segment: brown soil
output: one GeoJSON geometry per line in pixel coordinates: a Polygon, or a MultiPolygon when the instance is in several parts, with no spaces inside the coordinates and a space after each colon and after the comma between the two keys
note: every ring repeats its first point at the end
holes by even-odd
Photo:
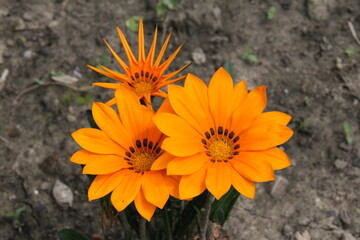
{"type": "MultiPolygon", "coordinates": [[[[87,189],[89,182],[86,176],[81,175],[81,168],[67,160],[78,147],[69,134],[80,128],[88,126],[84,110],[91,108],[91,101],[107,101],[113,92],[98,88],[86,88],[100,77],[85,65],[103,63],[120,71],[102,41],[103,36],[122,54],[114,27],[118,26],[123,29],[130,43],[137,44],[137,34],[125,28],[125,20],[135,15],[144,16],[147,42],[148,46],[154,27],[158,22],[161,42],[169,31],[173,33],[168,55],[185,39],[186,43],[172,67],[173,69],[193,59],[205,60],[194,64],[186,70],[208,81],[215,70],[226,61],[233,62],[237,80],[246,79],[250,87],[266,84],[268,91],[268,110],[281,110],[294,116],[291,126],[295,131],[294,137],[283,147],[292,159],[293,167],[277,172],[279,179],[276,187],[271,183],[258,183],[255,201],[240,197],[230,219],[225,228],[232,239],[263,240],[295,239],[299,240],[360,239],[360,98],[360,46],[356,42],[349,28],[349,21],[360,35],[360,2],[356,0],[310,0],[304,1],[278,0],[255,1],[247,0],[204,0],[198,1],[182,0],[175,10],[160,17],[156,17],[155,1],[150,1],[150,7],[140,0],[114,1],[77,0],[27,1],[0,0],[0,74],[9,69],[5,84],[0,93],[0,239],[56,239],[55,233],[64,227],[74,228],[90,236],[102,233],[97,202],[87,202],[87,189]],[[57,203],[52,193],[52,189],[57,179],[69,186],[75,195],[72,206],[57,203]],[[79,79],[76,89],[58,85],[51,78],[51,71],[61,72],[79,79]],[[253,63],[242,60],[246,47],[250,47],[259,62],[253,63]],[[19,224],[5,214],[25,206],[26,210],[20,215],[19,224]],[[349,123],[353,140],[352,145],[346,142],[343,125],[345,121],[349,123]],[[277,8],[275,16],[271,21],[266,17],[270,6],[277,8]],[[354,50],[355,54],[349,57],[345,50],[354,50]],[[45,81],[43,85],[34,82],[45,81]]],[[[109,231],[108,239],[119,239],[119,227],[115,225],[109,231]]]]}

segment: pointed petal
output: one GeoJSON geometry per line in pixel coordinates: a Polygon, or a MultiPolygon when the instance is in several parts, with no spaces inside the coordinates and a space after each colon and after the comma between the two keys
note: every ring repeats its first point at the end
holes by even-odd
{"type": "Polygon", "coordinates": [[[122,170],[114,173],[103,175],[99,175],[95,177],[92,183],[89,188],[88,193],[89,202],[90,201],[103,197],[115,189],[124,177],[127,171],[126,170],[122,170]]]}
{"type": "Polygon", "coordinates": [[[207,171],[207,168],[203,167],[198,171],[192,174],[183,176],[180,181],[179,190],[180,199],[187,199],[195,197],[199,195],[206,189],[205,180],[206,175],[207,171]]]}
{"type": "Polygon", "coordinates": [[[143,21],[141,18],[139,22],[138,39],[138,62],[143,62],[145,61],[145,57],[144,40],[144,34],[143,21]]]}
{"type": "Polygon", "coordinates": [[[140,189],[141,183],[141,174],[135,173],[132,170],[130,173],[124,176],[118,185],[114,190],[111,195],[111,201],[113,205],[119,212],[123,210],[134,200],[140,189]]]}
{"type": "Polygon", "coordinates": [[[135,92],[132,91],[126,87],[120,85],[120,88],[115,91],[115,96],[118,110],[120,115],[121,121],[126,129],[131,133],[134,138],[140,137],[144,127],[142,124],[143,115],[143,111],[137,96],[135,92]]]}
{"type": "Polygon", "coordinates": [[[181,49],[185,43],[185,42],[181,44],[170,56],[164,63],[159,66],[160,71],[160,75],[162,75],[166,70],[175,58],[178,53],[181,49]]]}
{"type": "Polygon", "coordinates": [[[87,65],[88,67],[97,72],[108,77],[113,79],[117,81],[123,82],[124,80],[113,74],[98,68],[88,65],[87,65]]]}
{"type": "Polygon", "coordinates": [[[239,108],[244,100],[248,93],[246,83],[243,79],[242,81],[237,84],[233,89],[233,95],[232,102],[230,105],[232,106],[231,113],[232,114],[239,108]]]}
{"type": "Polygon", "coordinates": [[[86,150],[82,149],[74,153],[70,159],[70,161],[75,163],[78,164],[85,164],[90,161],[90,160],[95,159],[100,156],[97,154],[95,154],[86,150]]]}
{"type": "Polygon", "coordinates": [[[278,170],[291,166],[291,163],[286,153],[280,149],[275,147],[262,151],[244,152],[252,156],[251,158],[261,159],[266,161],[267,162],[272,166],[273,170],[278,170]]]}
{"type": "Polygon", "coordinates": [[[120,121],[118,114],[110,107],[107,105],[99,102],[93,103],[92,112],[93,116],[96,123],[100,128],[102,130],[113,140],[120,144],[124,149],[128,149],[132,144],[134,140],[133,139],[127,130],[120,121]]]}
{"type": "Polygon", "coordinates": [[[254,89],[247,95],[242,103],[234,113],[232,117],[232,127],[238,134],[244,130],[249,127],[253,120],[262,113],[266,105],[266,86],[259,86],[254,89]]]}
{"type": "Polygon", "coordinates": [[[162,209],[167,201],[169,197],[169,191],[167,186],[164,181],[162,174],[160,171],[148,171],[143,174],[142,179],[142,187],[146,200],[158,207],[162,209]]]}
{"type": "Polygon", "coordinates": [[[230,161],[234,168],[244,177],[252,181],[257,182],[263,182],[270,181],[274,180],[274,174],[273,169],[270,164],[266,161],[262,159],[253,157],[255,156],[248,152],[240,152],[240,154],[235,158],[230,161]]]}
{"type": "Polygon", "coordinates": [[[167,166],[167,174],[170,175],[186,175],[191,174],[197,171],[205,165],[206,161],[210,161],[209,157],[204,154],[206,153],[199,153],[192,156],[186,157],[180,157],[176,158],[169,162],[167,166]]]}
{"type": "Polygon", "coordinates": [[[99,157],[88,162],[83,169],[83,174],[99,175],[108,174],[112,173],[124,168],[128,168],[130,167],[123,157],[120,157],[116,155],[104,154],[99,154],[99,157]]]}
{"type": "Polygon", "coordinates": [[[185,157],[193,155],[197,153],[205,151],[204,146],[201,142],[201,139],[190,139],[187,137],[183,136],[183,137],[178,136],[176,137],[169,137],[164,140],[162,145],[161,148],[173,155],[176,156],[181,157],[185,157]]]}
{"type": "Polygon", "coordinates": [[[151,167],[151,170],[159,170],[167,168],[168,163],[176,157],[172,155],[167,152],[164,152],[162,155],[155,160],[151,167]]]}
{"type": "Polygon", "coordinates": [[[156,90],[156,91],[152,93],[153,96],[157,96],[163,98],[167,98],[167,94],[159,89],[156,90]]]}
{"type": "Polygon", "coordinates": [[[134,200],[136,209],[140,214],[143,217],[147,220],[150,221],[156,209],[156,206],[150,203],[146,200],[142,190],[140,190],[134,200]]]}
{"type": "Polygon", "coordinates": [[[255,183],[241,176],[240,173],[233,168],[231,168],[231,183],[238,192],[243,195],[249,198],[253,199],[255,195],[255,183]]]}
{"type": "Polygon", "coordinates": [[[161,49],[154,65],[154,67],[158,67],[162,59],[165,52],[167,46],[171,37],[171,32],[166,39],[161,49]]]}
{"type": "Polygon", "coordinates": [[[206,186],[210,193],[218,200],[226,193],[228,192],[231,186],[231,164],[227,163],[219,162],[215,162],[212,166],[208,168],[206,179],[206,186]]]}
{"type": "Polygon", "coordinates": [[[162,81],[162,82],[158,84],[157,88],[161,88],[169,85],[182,80],[186,78],[186,76],[183,76],[172,80],[164,81],[162,81]]]}
{"type": "Polygon", "coordinates": [[[162,81],[166,81],[170,79],[185,69],[193,63],[191,62],[189,62],[189,63],[185,65],[181,68],[175,71],[165,75],[163,75],[163,77],[162,81]]]}
{"type": "Polygon", "coordinates": [[[107,46],[119,64],[124,70],[128,75],[130,75],[129,68],[125,63],[117,54],[112,48],[106,40],[104,38],[104,41],[107,46]]]}
{"type": "Polygon", "coordinates": [[[268,112],[260,114],[251,124],[251,126],[254,126],[262,124],[277,124],[286,125],[290,122],[291,118],[291,116],[282,112],[272,111],[273,112],[268,112]]]}
{"type": "Polygon", "coordinates": [[[169,194],[174,197],[179,199],[179,183],[180,177],[171,176],[165,175],[163,175],[164,181],[168,188],[169,194]]]}
{"type": "Polygon", "coordinates": [[[128,82],[128,83],[132,82],[132,81],[128,75],[122,74],[105,67],[105,66],[102,65],[98,65],[106,71],[111,74],[115,77],[114,79],[116,78],[120,80],[118,81],[124,82],[128,82]]]}
{"type": "Polygon", "coordinates": [[[283,125],[275,124],[262,124],[255,127],[250,128],[243,132],[240,136],[240,140],[239,142],[241,147],[241,151],[256,150],[265,150],[282,144],[289,140],[293,134],[293,131],[289,128],[283,125]]]}
{"type": "Polygon", "coordinates": [[[104,103],[109,106],[115,105],[116,103],[116,102],[115,98],[110,99],[108,102],[104,103]]]}
{"type": "Polygon", "coordinates": [[[157,112],[158,113],[168,113],[175,114],[174,110],[173,109],[170,104],[169,98],[165,98],[163,102],[159,108],[157,112]]]}
{"type": "Polygon", "coordinates": [[[116,28],[120,39],[123,46],[129,62],[130,67],[133,65],[131,64],[137,63],[137,62],[125,37],[121,31],[119,27],[116,28]]]}
{"type": "Polygon", "coordinates": [[[230,75],[224,68],[220,67],[215,73],[211,79],[209,85],[208,91],[209,101],[210,110],[214,120],[216,126],[221,126],[227,129],[230,116],[230,108],[229,103],[231,103],[232,97],[233,85],[233,81],[230,75]]]}
{"type": "Polygon", "coordinates": [[[72,133],[72,136],[77,143],[83,148],[88,151],[95,153],[104,154],[116,154],[122,156],[124,155],[124,149],[123,149],[116,143],[112,140],[102,131],[97,129],[89,128],[82,128],[72,133]]]}
{"type": "Polygon", "coordinates": [[[92,85],[101,87],[109,89],[115,89],[120,88],[118,87],[122,84],[118,83],[110,83],[98,82],[94,82],[96,83],[92,83],[92,85]]]}
{"type": "Polygon", "coordinates": [[[146,62],[150,62],[150,65],[152,68],[155,55],[156,47],[157,37],[158,29],[156,26],[154,33],[153,38],[149,52],[147,57],[146,62]]]}

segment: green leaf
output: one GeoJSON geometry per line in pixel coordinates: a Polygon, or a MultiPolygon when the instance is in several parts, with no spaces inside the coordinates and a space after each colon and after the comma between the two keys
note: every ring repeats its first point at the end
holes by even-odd
{"type": "Polygon", "coordinates": [[[178,5],[179,1],[177,0],[163,0],[163,4],[166,5],[167,8],[173,10],[174,10],[177,5],[178,5]]]}
{"type": "Polygon", "coordinates": [[[355,50],[350,49],[346,49],[348,50],[345,50],[345,53],[349,56],[347,57],[351,57],[355,54],[355,50]]]}
{"type": "Polygon", "coordinates": [[[56,236],[61,240],[90,240],[86,237],[81,233],[75,230],[71,229],[62,229],[56,233],[56,236]]]}
{"type": "Polygon", "coordinates": [[[144,18],[141,16],[132,16],[132,17],[126,20],[125,24],[130,30],[135,32],[138,31],[139,26],[139,22],[141,18],[144,18]]]}
{"type": "Polygon", "coordinates": [[[349,145],[352,145],[353,141],[352,134],[350,126],[348,122],[344,122],[343,126],[345,134],[345,136],[346,140],[349,145]]]}
{"type": "Polygon", "coordinates": [[[157,4],[156,11],[157,15],[161,15],[168,11],[170,9],[162,2],[158,2],[157,4]]]}
{"type": "Polygon", "coordinates": [[[226,61],[223,65],[224,69],[226,69],[233,79],[235,78],[234,66],[232,62],[230,61],[226,61]]]}
{"type": "Polygon", "coordinates": [[[268,19],[271,20],[275,17],[276,11],[276,7],[273,6],[269,8],[267,14],[268,19]]]}
{"type": "Polygon", "coordinates": [[[240,194],[239,193],[239,192],[232,187],[231,188],[221,199],[213,201],[210,216],[211,221],[218,223],[222,225],[225,223],[228,218],[233,207],[240,194]]]}
{"type": "Polygon", "coordinates": [[[258,58],[254,55],[251,54],[246,58],[252,62],[256,63],[258,60],[258,58]]]}
{"type": "Polygon", "coordinates": [[[33,81],[39,85],[42,85],[46,82],[42,79],[38,78],[34,78],[33,81]]]}

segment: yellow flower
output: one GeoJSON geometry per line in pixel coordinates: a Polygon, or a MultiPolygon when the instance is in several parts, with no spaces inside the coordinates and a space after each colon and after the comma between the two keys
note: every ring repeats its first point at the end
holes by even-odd
{"type": "MultiPolygon", "coordinates": [[[[171,158],[172,156],[162,151],[160,146],[164,138],[164,136],[155,125],[152,119],[154,115],[153,111],[140,104],[138,98],[134,92],[125,87],[121,86],[115,93],[115,97],[119,114],[118,114],[108,105],[101,103],[94,103],[92,109],[94,120],[100,129],[84,128],[76,131],[71,135],[75,140],[83,149],[78,151],[71,157],[71,161],[78,164],[84,164],[83,173],[86,174],[97,175],[90,186],[88,193],[88,197],[90,201],[104,196],[111,193],[111,202],[118,211],[123,211],[133,200],[139,213],[148,220],[150,220],[157,206],[162,209],[170,195],[178,198],[178,177],[168,176],[165,170],[151,170],[152,164],[158,160],[164,158],[171,158]]],[[[165,104],[159,111],[167,110],[165,104]]]]}
{"type": "MultiPolygon", "coordinates": [[[[129,66],[123,61],[105,40],[104,40],[107,46],[110,50],[119,64],[125,72],[125,74],[119,73],[100,65],[102,69],[91,66],[87,66],[99,73],[120,82],[121,83],[109,83],[97,82],[92,84],[94,85],[110,89],[118,89],[122,84],[132,89],[137,94],[138,98],[144,100],[147,106],[151,107],[151,96],[157,96],[165,98],[168,95],[159,88],[164,87],[171,83],[179,81],[185,78],[184,76],[173,79],[174,76],[186,68],[190,63],[175,71],[167,74],[164,74],[167,69],[174,59],[182,47],[184,43],[179,46],[171,55],[167,60],[161,63],[163,57],[171,36],[171,34],[169,34],[164,43],[156,60],[154,61],[157,37],[157,27],[155,30],[151,46],[148,55],[145,57],[144,34],[143,23],[140,19],[138,35],[138,59],[135,58],[126,39],[120,29],[117,27],[117,31],[129,62],[129,66]]],[[[115,105],[115,98],[113,98],[106,104],[111,105],[115,105]]]]}
{"type": "Polygon", "coordinates": [[[194,197],[202,193],[206,188],[219,200],[229,189],[231,185],[240,193],[250,198],[255,196],[255,187],[254,183],[274,180],[274,170],[280,169],[290,166],[291,164],[286,154],[276,146],[284,143],[292,136],[293,131],[286,126],[291,118],[288,114],[277,112],[270,112],[262,113],[266,104],[266,86],[257,87],[248,93],[244,80],[234,87],[232,78],[225,69],[221,68],[215,72],[207,88],[202,80],[190,74],[186,78],[184,87],[174,85],[169,86],[168,93],[169,101],[174,113],[159,112],[155,115],[154,121],[161,131],[169,137],[162,142],[162,148],[177,158],[162,159],[153,165],[152,170],[167,168],[167,174],[174,175],[182,175],[179,187],[179,193],[181,199],[194,197]]]}

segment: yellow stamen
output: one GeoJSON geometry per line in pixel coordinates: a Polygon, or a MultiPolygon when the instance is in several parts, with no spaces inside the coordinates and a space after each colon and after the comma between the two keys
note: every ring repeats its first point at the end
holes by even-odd
{"type": "Polygon", "coordinates": [[[134,86],[134,87],[136,94],[140,97],[141,95],[141,97],[145,94],[150,94],[152,92],[153,88],[153,84],[149,82],[145,81],[139,81],[141,82],[136,82],[134,86]]]}
{"type": "Polygon", "coordinates": [[[232,156],[233,150],[232,145],[227,139],[221,138],[215,138],[214,141],[209,144],[209,150],[210,154],[214,159],[215,160],[225,160],[232,156]]]}
{"type": "Polygon", "coordinates": [[[150,170],[153,163],[156,159],[156,155],[147,151],[139,151],[135,153],[134,154],[131,159],[131,161],[135,170],[141,172],[148,171],[150,170]]]}

